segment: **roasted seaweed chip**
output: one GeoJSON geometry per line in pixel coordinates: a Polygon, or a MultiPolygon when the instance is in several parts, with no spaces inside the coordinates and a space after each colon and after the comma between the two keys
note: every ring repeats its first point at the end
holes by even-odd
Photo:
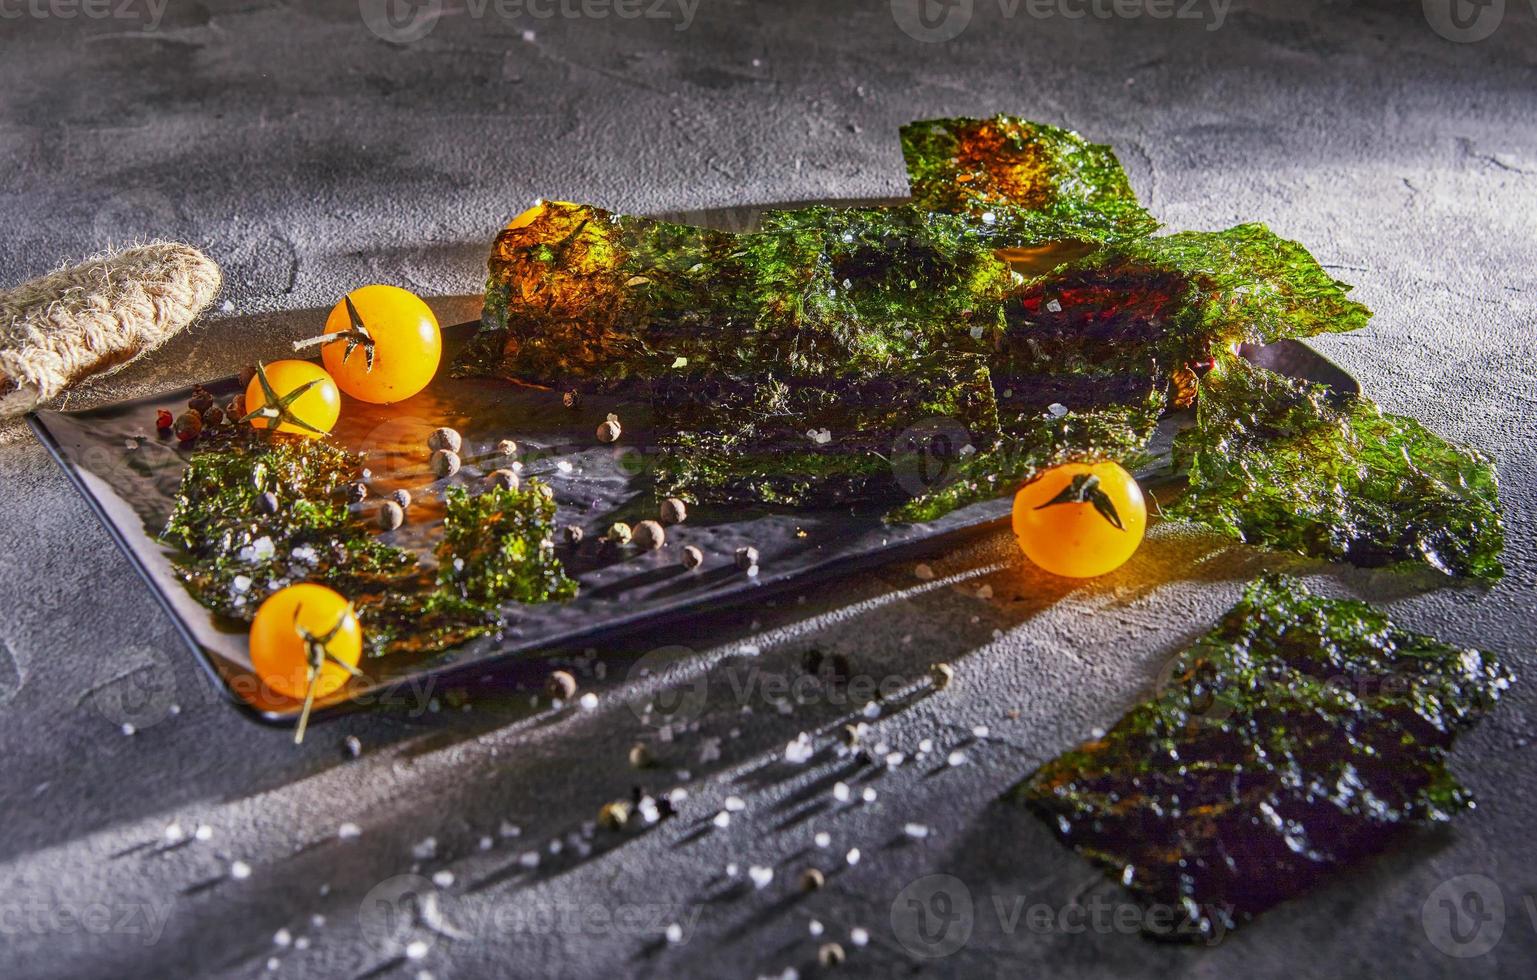
{"type": "Polygon", "coordinates": [[[501,628],[504,602],[539,602],[570,597],[576,589],[550,553],[554,506],[535,480],[519,491],[494,490],[470,499],[459,489],[450,489],[444,539],[438,549],[439,582],[412,552],[383,543],[348,507],[345,488],[361,479],[361,458],[324,440],[265,434],[246,426],[230,426],[205,434],[182,477],[171,516],[159,537],[177,549],[172,566],[192,597],[215,614],[248,623],[263,600],[274,591],[295,582],[321,583],[345,595],[359,611],[370,656],[444,650],[501,628]],[[277,506],[269,512],[261,501],[269,493],[277,506]]]}
{"type": "Polygon", "coordinates": [[[1448,820],[1472,802],[1446,767],[1454,737],[1488,710],[1512,680],[1491,656],[1400,629],[1366,602],[1318,598],[1293,579],[1270,576],[1253,582],[1216,628],[1174,659],[1151,699],[1128,712],[1109,732],[1045,764],[1011,793],[1047,822],[1067,844],[1127,886],[1142,901],[1186,920],[1164,936],[1209,941],[1345,866],[1382,849],[1407,826],[1448,820]]]}
{"type": "Polygon", "coordinates": [[[1116,156],[1109,147],[1090,143],[1073,131],[1003,115],[985,119],[957,118],[920,121],[902,127],[901,138],[914,205],[922,210],[966,216],[972,233],[996,247],[1025,249],[1065,241],[1100,244],[1129,240],[1150,234],[1159,224],[1141,207],[1116,156]]]}
{"type": "Polygon", "coordinates": [[[1237,358],[1225,357],[1202,382],[1195,427],[1177,439],[1176,453],[1191,460],[1189,491],[1169,512],[1170,516],[1198,521],[1248,543],[1369,567],[1407,562],[1424,563],[1447,574],[1494,580],[1502,575],[1503,528],[1494,466],[1483,454],[1439,438],[1412,419],[1385,413],[1368,399],[1287,378],[1237,358]]]}

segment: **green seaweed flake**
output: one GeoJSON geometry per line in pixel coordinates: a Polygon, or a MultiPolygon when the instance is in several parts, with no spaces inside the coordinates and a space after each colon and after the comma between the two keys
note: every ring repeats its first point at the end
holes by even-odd
{"type": "Polygon", "coordinates": [[[1170,510],[1170,516],[1198,521],[1246,542],[1367,567],[1418,561],[1448,574],[1497,580],[1502,574],[1503,531],[1494,465],[1481,453],[1445,441],[1411,419],[1386,413],[1365,397],[1337,395],[1325,387],[1298,382],[1235,358],[1223,358],[1201,385],[1196,427],[1179,437],[1176,451],[1192,460],[1189,493],[1170,510]]]}
{"type": "Polygon", "coordinates": [[[576,587],[556,565],[549,567],[546,547],[553,529],[553,504],[536,488],[507,499],[511,491],[496,490],[470,500],[459,488],[451,490],[446,540],[436,555],[446,571],[440,584],[412,552],[383,543],[346,505],[346,487],[361,478],[361,458],[324,440],[264,434],[249,427],[231,427],[206,434],[189,461],[161,539],[178,550],[171,562],[193,598],[219,616],[249,623],[264,597],[286,585],[303,581],[326,585],[347,596],[359,612],[369,656],[438,652],[501,629],[504,601],[536,602],[569,597],[576,587]],[[271,492],[277,508],[270,514],[261,505],[262,495],[271,492]],[[519,553],[536,556],[524,568],[511,568],[519,553]]]}
{"type": "Polygon", "coordinates": [[[1164,404],[1160,396],[1154,394],[1141,404],[1103,406],[1069,411],[1059,416],[1049,411],[1017,416],[1003,426],[1006,433],[995,449],[959,459],[953,473],[931,490],[890,511],[884,519],[891,523],[915,523],[935,520],[961,507],[1010,495],[1049,466],[1070,462],[1114,461],[1135,472],[1147,458],[1146,451],[1164,404]]]}
{"type": "Polygon", "coordinates": [[[1067,844],[1127,886],[1144,902],[1185,913],[1162,937],[1210,942],[1277,903],[1303,891],[1332,871],[1383,849],[1404,826],[1446,820],[1472,805],[1470,796],[1445,768],[1454,737],[1488,711],[1512,680],[1490,656],[1399,629],[1368,603],[1318,598],[1292,579],[1270,576],[1256,581],[1216,628],[1174,659],[1154,696],[1125,715],[1111,730],[1044,765],[1011,793],[1047,822],[1067,844]]]}
{"type": "Polygon", "coordinates": [[[450,487],[445,494],[446,509],[442,539],[436,551],[439,562],[438,581],[445,591],[475,604],[492,604],[510,601],[532,603],[571,598],[576,594],[577,584],[567,576],[555,553],[554,534],[555,503],[549,489],[538,480],[528,480],[521,489],[493,488],[474,496],[462,487],[450,487]]]}
{"type": "Polygon", "coordinates": [[[1109,147],[1090,143],[1073,131],[1003,115],[990,118],[953,118],[914,122],[902,128],[901,136],[914,205],[923,210],[966,215],[973,232],[996,247],[1029,247],[1064,241],[1105,244],[1142,237],[1157,229],[1157,222],[1141,207],[1116,156],[1109,147]]]}

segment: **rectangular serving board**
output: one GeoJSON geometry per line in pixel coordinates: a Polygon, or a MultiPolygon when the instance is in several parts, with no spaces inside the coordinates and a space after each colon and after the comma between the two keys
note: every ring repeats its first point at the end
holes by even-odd
{"type": "MultiPolygon", "coordinates": [[[[596,541],[614,521],[636,522],[656,515],[648,472],[654,435],[645,403],[590,395],[574,410],[563,406],[560,392],[492,380],[450,378],[445,368],[422,394],[388,407],[347,400],[332,439],[364,455],[370,499],[354,507],[366,520],[381,498],[402,487],[414,500],[405,526],[382,537],[429,558],[441,530],[443,493],[450,484],[476,485],[490,471],[508,464],[494,449],[503,438],[516,440],[522,476],[542,479],[555,489],[559,523],[584,527],[584,544],[559,551],[581,594],[569,602],[508,606],[506,631],[433,655],[380,657],[363,662],[364,677],[316,705],[315,720],[360,703],[379,703],[393,691],[485,673],[494,664],[550,650],[596,645],[606,638],[649,632],[660,646],[676,644],[691,619],[836,575],[933,551],[1006,522],[1011,502],[1005,499],[966,507],[929,524],[887,525],[880,518],[892,504],[824,510],[695,506],[684,524],[669,528],[665,548],[656,552],[604,549],[596,541]],[[438,426],[453,426],[464,436],[463,467],[454,477],[437,480],[428,468],[427,435],[438,426]],[[616,445],[599,444],[593,432],[611,411],[622,419],[624,435],[616,445]],[[735,567],[734,552],[751,544],[761,555],[755,576],[735,567]],[[685,571],[678,559],[684,545],[697,545],[706,557],[700,569],[685,571]]],[[[250,717],[283,725],[298,721],[299,705],[265,697],[250,668],[244,626],[218,622],[189,595],[174,575],[171,550],[156,540],[167,519],[190,451],[154,428],[156,409],[183,410],[194,388],[82,411],[40,411],[28,418],[36,434],[87,500],[219,687],[250,717]]],[[[1353,392],[1359,388],[1349,375],[1304,344],[1288,341],[1242,353],[1274,370],[1353,392]]],[[[895,453],[894,486],[943,480],[948,454],[961,447],[941,443],[934,456],[895,453]]],[[[1168,452],[1173,436],[1189,418],[1176,415],[1163,422],[1152,448],[1155,461],[1137,475],[1147,485],[1170,479],[1168,452]]],[[[756,214],[747,208],[686,214],[690,220],[739,231],[751,226],[756,214]]],[[[445,367],[478,327],[472,322],[445,328],[445,367]]],[[[204,382],[221,403],[240,389],[236,378],[204,382]]]]}

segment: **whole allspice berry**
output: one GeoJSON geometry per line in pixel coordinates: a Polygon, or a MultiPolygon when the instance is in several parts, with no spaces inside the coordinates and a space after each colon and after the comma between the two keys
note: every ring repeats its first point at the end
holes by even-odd
{"type": "Polygon", "coordinates": [[[640,769],[649,767],[653,761],[652,753],[644,743],[635,743],[628,752],[628,762],[633,768],[640,769]]]}
{"type": "Polygon", "coordinates": [[[745,546],[736,549],[734,557],[735,563],[739,569],[748,570],[758,565],[760,557],[759,550],[751,546],[745,546]]]}
{"type": "Polygon", "coordinates": [[[223,424],[226,419],[225,413],[222,409],[215,405],[211,405],[207,410],[201,413],[203,422],[205,426],[218,426],[223,424]]]}
{"type": "Polygon", "coordinates": [[[623,429],[616,415],[610,414],[607,419],[596,428],[596,437],[598,441],[607,444],[614,443],[619,439],[623,429]]]}
{"type": "Polygon", "coordinates": [[[490,472],[486,477],[486,484],[491,488],[507,489],[515,491],[519,489],[520,481],[518,474],[510,469],[502,468],[490,472]]]}
{"type": "Polygon", "coordinates": [[[836,967],[846,962],[846,954],[842,946],[835,942],[829,942],[822,945],[818,951],[818,963],[824,967],[836,967]]]}
{"type": "Polygon", "coordinates": [[[623,830],[628,822],[631,811],[631,805],[628,801],[616,800],[604,805],[600,810],[598,818],[598,825],[605,830],[614,831],[623,830]]]}
{"type": "Polygon", "coordinates": [[[948,687],[955,675],[954,669],[950,664],[942,662],[932,666],[931,673],[933,684],[936,690],[943,690],[948,687]]]}
{"type": "Polygon", "coordinates": [[[517,443],[511,439],[503,439],[498,442],[497,447],[497,453],[505,457],[511,457],[517,454],[518,448],[517,443]]]}
{"type": "Polygon", "coordinates": [[[457,454],[462,446],[462,438],[458,431],[450,427],[440,427],[432,432],[429,436],[427,442],[429,449],[434,450],[446,450],[457,454]]]}
{"type": "Polygon", "coordinates": [[[243,394],[236,394],[227,403],[224,410],[227,417],[232,421],[237,421],[243,418],[246,414],[245,398],[243,394]]]}
{"type": "Polygon", "coordinates": [[[188,403],[189,408],[202,414],[214,405],[214,397],[202,386],[198,384],[188,403]]]}
{"type": "Polygon", "coordinates": [[[659,518],[664,525],[672,525],[684,523],[687,516],[687,508],[685,502],[680,499],[671,497],[662,501],[659,510],[659,518]]]}
{"type": "Polygon", "coordinates": [[[449,449],[438,449],[433,452],[430,462],[433,473],[440,478],[445,478],[453,475],[458,472],[461,466],[461,461],[457,452],[449,449]]]}
{"type": "Polygon", "coordinates": [[[378,525],[385,531],[392,531],[397,529],[404,523],[404,510],[395,500],[386,500],[380,504],[377,514],[378,525]]]}
{"type": "Polygon", "coordinates": [[[254,365],[249,365],[242,368],[238,375],[239,383],[242,388],[249,387],[250,383],[256,378],[256,369],[254,365]]]}
{"type": "Polygon", "coordinates": [[[803,891],[812,891],[820,889],[825,885],[825,875],[820,869],[812,867],[805,870],[801,875],[799,881],[800,886],[803,891]]]}
{"type": "Polygon", "coordinates": [[[566,701],[570,700],[575,694],[578,688],[577,680],[569,671],[557,670],[550,674],[546,682],[546,692],[551,698],[566,701]]]}
{"type": "Polygon", "coordinates": [[[202,422],[200,414],[195,410],[190,410],[177,416],[173,424],[173,433],[178,440],[184,443],[194,441],[202,432],[202,422]]]}
{"type": "Polygon", "coordinates": [[[573,410],[581,406],[581,396],[579,392],[573,388],[564,392],[562,396],[562,403],[565,408],[573,410]]]}
{"type": "Polygon", "coordinates": [[[366,484],[360,480],[347,485],[347,497],[350,503],[359,503],[366,499],[368,495],[368,489],[366,484]]]}
{"type": "Polygon", "coordinates": [[[630,543],[633,533],[631,526],[624,522],[615,522],[609,529],[606,540],[612,544],[619,545],[625,545],[630,543]]]}
{"type": "Polygon", "coordinates": [[[412,496],[408,490],[402,488],[394,490],[390,493],[388,499],[394,502],[403,510],[408,509],[412,502],[412,496]]]}
{"type": "Polygon", "coordinates": [[[563,538],[567,544],[574,546],[580,544],[584,536],[584,529],[579,525],[565,525],[562,531],[563,538]]]}
{"type": "Polygon", "coordinates": [[[653,520],[644,520],[635,525],[632,534],[632,542],[643,550],[656,550],[661,548],[665,542],[666,534],[661,524],[653,520]]]}
{"type": "Polygon", "coordinates": [[[691,570],[697,568],[702,564],[704,556],[701,550],[697,546],[690,545],[684,547],[681,552],[680,559],[682,565],[687,569],[691,570]]]}

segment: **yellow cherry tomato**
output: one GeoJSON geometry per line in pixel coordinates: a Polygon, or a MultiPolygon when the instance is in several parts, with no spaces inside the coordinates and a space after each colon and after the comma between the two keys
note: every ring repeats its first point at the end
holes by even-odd
{"type": "Polygon", "coordinates": [[[319,699],[341,688],[353,673],[341,664],[355,667],[361,657],[362,633],[353,607],[343,596],[322,585],[303,583],[286,587],[268,597],[260,606],[251,626],[250,651],[253,668],[266,686],[281,695],[298,700],[304,700],[314,686],[312,696],[319,699]]]}
{"type": "Polygon", "coordinates": [[[1139,547],[1146,530],[1147,508],[1139,485],[1125,469],[1113,462],[1063,464],[1048,469],[1018,491],[1013,506],[1013,529],[1023,553],[1035,564],[1052,573],[1066,577],[1087,578],[1105,574],[1123,565],[1139,547]]]}
{"type": "Polygon", "coordinates": [[[257,376],[250,382],[245,394],[245,405],[253,426],[266,429],[276,423],[276,431],[312,437],[329,432],[335,425],[340,413],[340,396],[335,382],[325,370],[312,362],[299,360],[281,360],[258,366],[257,376]]]}
{"type": "Polygon", "coordinates": [[[356,399],[377,404],[388,404],[406,399],[426,388],[436,374],[441,358],[442,343],[439,322],[425,302],[410,291],[390,285],[369,285],[354,290],[329,313],[324,334],[343,334],[346,338],[323,345],[321,359],[342,390],[356,399]]]}

